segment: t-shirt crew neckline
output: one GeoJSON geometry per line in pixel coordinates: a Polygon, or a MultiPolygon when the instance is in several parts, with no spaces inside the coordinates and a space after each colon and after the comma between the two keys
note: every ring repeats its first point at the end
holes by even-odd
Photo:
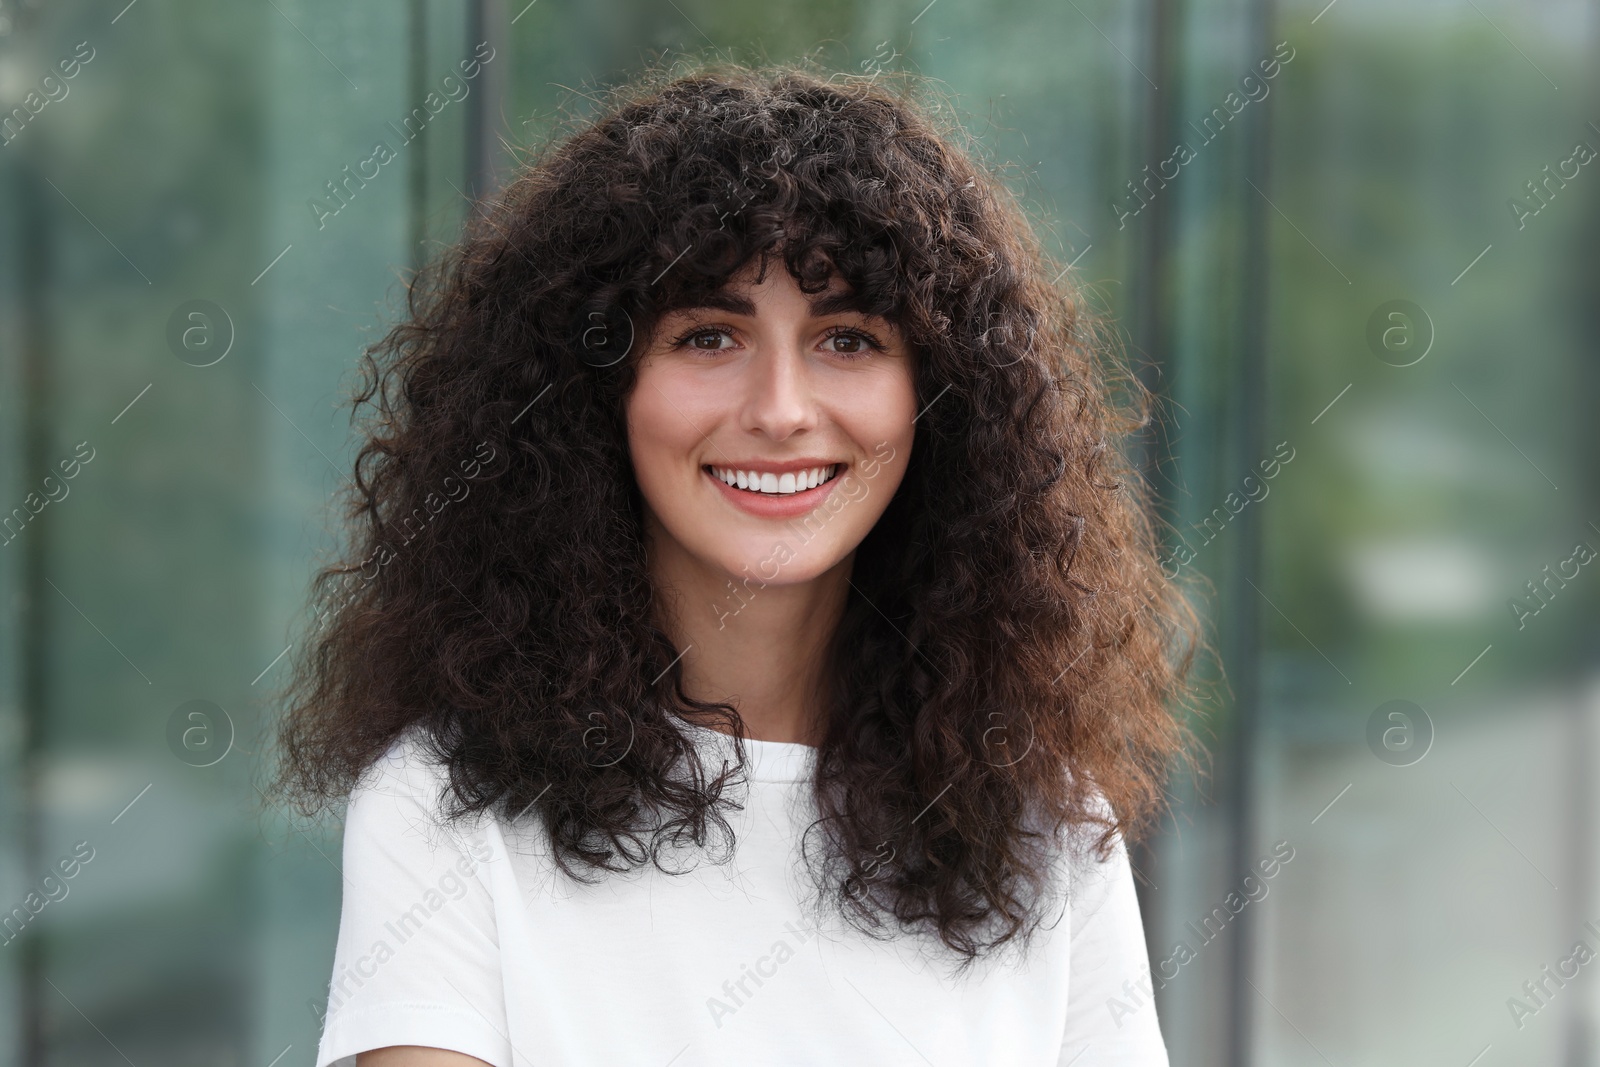
{"type": "MultiPolygon", "coordinates": [[[[795,742],[781,742],[745,738],[744,743],[747,759],[744,773],[750,781],[785,783],[804,781],[810,777],[817,751],[817,747],[795,742]]],[[[681,719],[679,723],[686,735],[704,750],[709,750],[732,763],[736,762],[733,735],[681,719]]]]}

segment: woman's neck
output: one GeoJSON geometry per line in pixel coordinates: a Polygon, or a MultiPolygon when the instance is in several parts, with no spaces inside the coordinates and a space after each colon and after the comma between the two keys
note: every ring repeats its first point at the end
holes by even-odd
{"type": "Polygon", "coordinates": [[[708,566],[683,550],[673,538],[653,536],[648,564],[657,596],[659,624],[680,651],[685,693],[701,701],[727,701],[739,711],[748,737],[759,740],[820,745],[824,731],[826,651],[844,613],[854,553],[811,581],[784,585],[735,582],[736,594],[729,591],[729,577],[720,567],[708,566]]]}

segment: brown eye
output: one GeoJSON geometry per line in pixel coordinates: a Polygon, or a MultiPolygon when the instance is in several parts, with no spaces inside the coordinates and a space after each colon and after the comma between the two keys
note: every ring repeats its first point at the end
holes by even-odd
{"type": "Polygon", "coordinates": [[[724,347],[716,341],[722,337],[728,336],[728,330],[720,327],[699,327],[679,336],[672,344],[676,347],[687,347],[697,350],[711,352],[721,351],[724,347]],[[707,339],[711,339],[710,343],[703,343],[707,339]]]}
{"type": "Polygon", "coordinates": [[[861,330],[850,328],[841,328],[827,335],[826,342],[842,342],[848,347],[836,347],[831,350],[836,354],[851,356],[863,356],[872,351],[884,351],[884,345],[871,335],[861,330]]]}

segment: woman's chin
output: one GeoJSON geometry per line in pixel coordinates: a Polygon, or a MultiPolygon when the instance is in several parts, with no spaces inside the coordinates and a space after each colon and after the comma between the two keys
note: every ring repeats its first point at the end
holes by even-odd
{"type": "Polygon", "coordinates": [[[714,566],[725,573],[728,581],[741,591],[747,585],[751,588],[778,588],[805,584],[829,572],[840,562],[844,554],[819,551],[817,545],[795,546],[792,539],[780,539],[744,545],[733,551],[716,554],[714,566]]]}

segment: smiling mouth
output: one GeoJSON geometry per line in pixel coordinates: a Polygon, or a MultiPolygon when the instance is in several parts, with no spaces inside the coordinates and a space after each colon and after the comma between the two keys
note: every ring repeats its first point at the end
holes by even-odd
{"type": "Polygon", "coordinates": [[[787,496],[823,485],[834,479],[842,468],[843,464],[831,464],[804,470],[781,473],[737,470],[733,468],[705,466],[706,471],[732,488],[744,490],[755,495],[774,496],[787,496]]]}

